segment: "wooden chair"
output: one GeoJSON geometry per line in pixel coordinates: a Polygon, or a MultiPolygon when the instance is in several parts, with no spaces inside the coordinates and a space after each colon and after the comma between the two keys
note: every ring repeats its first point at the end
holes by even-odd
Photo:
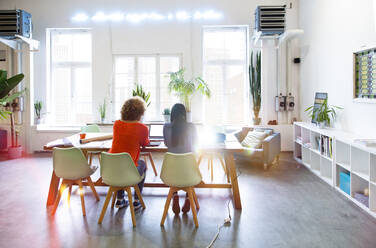
{"type": "Polygon", "coordinates": [[[120,190],[124,190],[127,192],[129,204],[131,212],[132,222],[134,227],[136,226],[136,222],[133,203],[131,191],[131,187],[133,187],[143,208],[145,209],[145,205],[140,192],[138,185],[145,175],[141,177],[131,157],[128,153],[119,153],[113,154],[105,152],[102,152],[100,161],[101,165],[101,173],[102,181],[106,184],[110,186],[97,224],[101,224],[108,206],[108,205],[112,195],[113,197],[111,208],[115,207],[114,206],[117,192],[120,190]]]}
{"type": "Polygon", "coordinates": [[[207,156],[208,158],[208,170],[210,170],[211,174],[211,181],[213,181],[213,169],[214,159],[217,158],[220,162],[227,178],[227,182],[229,183],[230,182],[229,175],[227,168],[225,165],[225,163],[222,154],[215,152],[208,152],[204,153],[200,153],[202,154],[199,156],[198,164],[199,166],[204,156],[207,156]]]}
{"type": "Polygon", "coordinates": [[[140,155],[141,156],[143,157],[146,165],[146,168],[148,168],[147,158],[148,159],[149,159],[153,169],[155,176],[158,176],[154,162],[152,157],[152,153],[150,152],[141,152],[140,155]]]}
{"type": "MultiPolygon", "coordinates": [[[[97,133],[101,132],[101,131],[100,127],[96,124],[92,124],[90,125],[86,125],[88,126],[81,127],[81,132],[86,133],[97,133]]],[[[93,164],[92,163],[93,156],[98,156],[98,160],[100,157],[100,152],[88,152],[89,165],[93,164]]]]}
{"type": "Polygon", "coordinates": [[[162,219],[160,224],[163,226],[165,221],[172,197],[175,192],[182,190],[188,193],[190,204],[195,225],[197,227],[199,226],[197,217],[196,208],[199,209],[199,204],[194,190],[194,186],[198,185],[202,181],[202,177],[198,167],[196,159],[193,153],[177,154],[167,152],[164,157],[161,173],[161,178],[164,183],[170,187],[169,191],[165,205],[163,214],[162,219]]]}
{"type": "Polygon", "coordinates": [[[64,190],[68,187],[69,188],[68,195],[68,205],[70,202],[70,198],[72,189],[72,185],[76,183],[79,185],[79,192],[81,200],[82,210],[84,217],[86,215],[84,199],[83,180],[87,180],[88,183],[95,196],[96,200],[99,201],[99,197],[96,191],[93,183],[90,177],[96,170],[96,167],[90,167],[84,155],[80,149],[76,148],[54,148],[53,153],[53,166],[56,176],[63,179],[52,211],[52,215],[54,215],[59,204],[62,195],[64,190]]]}

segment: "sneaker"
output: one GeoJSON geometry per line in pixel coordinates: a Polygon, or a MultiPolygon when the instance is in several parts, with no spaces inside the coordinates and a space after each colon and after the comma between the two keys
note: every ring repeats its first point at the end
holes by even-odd
{"type": "Polygon", "coordinates": [[[115,207],[120,209],[128,206],[129,204],[129,202],[127,200],[123,199],[117,199],[115,206],[115,207]]]}
{"type": "Polygon", "coordinates": [[[133,202],[134,210],[137,210],[141,208],[142,206],[140,202],[138,201],[140,200],[136,200],[133,202]]]}
{"type": "Polygon", "coordinates": [[[188,196],[185,200],[185,202],[182,208],[182,212],[185,213],[186,213],[190,211],[190,202],[188,196]]]}
{"type": "Polygon", "coordinates": [[[177,193],[174,193],[173,198],[173,202],[172,209],[175,214],[179,214],[180,212],[179,197],[177,193]]]}

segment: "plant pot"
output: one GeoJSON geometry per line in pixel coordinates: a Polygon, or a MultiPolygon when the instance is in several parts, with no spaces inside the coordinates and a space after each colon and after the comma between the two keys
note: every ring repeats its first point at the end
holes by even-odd
{"type": "Polygon", "coordinates": [[[105,122],[105,118],[103,118],[105,117],[101,118],[101,123],[103,124],[105,122]]]}
{"type": "Polygon", "coordinates": [[[260,125],[261,123],[261,118],[257,117],[258,118],[254,117],[253,120],[253,124],[256,125],[260,125]]]}
{"type": "Polygon", "coordinates": [[[324,129],[326,127],[326,123],[324,122],[320,122],[319,121],[318,126],[320,129],[324,129]]]}
{"type": "Polygon", "coordinates": [[[41,124],[41,118],[35,118],[35,124],[37,125],[41,124]]]}
{"type": "Polygon", "coordinates": [[[170,123],[170,115],[163,115],[164,119],[165,124],[166,123],[170,123]]]}
{"type": "Polygon", "coordinates": [[[8,150],[8,158],[10,159],[14,159],[22,157],[22,146],[18,146],[14,147],[9,147],[8,150]]]}
{"type": "Polygon", "coordinates": [[[191,112],[187,112],[186,114],[187,118],[187,122],[192,122],[192,113],[191,112]]]}

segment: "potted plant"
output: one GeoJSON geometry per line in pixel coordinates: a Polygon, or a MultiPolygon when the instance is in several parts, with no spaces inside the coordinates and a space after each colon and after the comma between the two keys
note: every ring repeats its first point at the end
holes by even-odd
{"type": "Polygon", "coordinates": [[[317,123],[320,128],[324,128],[326,126],[330,127],[331,123],[336,119],[337,114],[335,109],[343,109],[343,108],[336,106],[329,106],[327,102],[327,99],[325,99],[322,104],[319,108],[314,108],[314,106],[310,106],[304,111],[307,112],[312,119],[316,119],[317,123]]]}
{"type": "Polygon", "coordinates": [[[100,112],[101,123],[104,123],[106,115],[106,100],[105,98],[103,104],[100,104],[98,108],[99,114],[100,112]]]}
{"type": "Polygon", "coordinates": [[[169,123],[170,121],[170,116],[171,112],[169,108],[166,108],[164,109],[162,115],[163,113],[165,123],[169,123]]]}
{"type": "Polygon", "coordinates": [[[191,121],[191,98],[194,93],[198,91],[203,95],[210,98],[211,92],[206,82],[200,77],[196,77],[189,80],[184,80],[184,75],[185,69],[183,68],[176,72],[169,73],[170,77],[170,81],[168,87],[170,92],[174,92],[183,104],[185,105],[187,113],[188,120],[191,121]]]}
{"type": "Polygon", "coordinates": [[[142,98],[145,102],[147,106],[147,107],[151,104],[150,99],[151,92],[150,94],[150,92],[146,93],[143,88],[142,85],[138,84],[136,84],[136,88],[134,90],[133,88],[132,95],[134,96],[138,96],[142,98]]]}
{"type": "Polygon", "coordinates": [[[36,124],[40,124],[41,122],[41,110],[43,106],[42,103],[42,101],[37,101],[34,103],[35,115],[36,115],[35,122],[36,124]]]}
{"type": "Polygon", "coordinates": [[[252,105],[254,115],[253,120],[254,125],[259,125],[261,122],[261,118],[259,118],[259,114],[261,106],[261,52],[257,52],[254,60],[253,51],[252,51],[249,69],[249,74],[250,92],[252,96],[252,100],[253,106],[252,105]],[[253,64],[255,59],[255,65],[253,64]]]}
{"type": "Polygon", "coordinates": [[[18,104],[14,104],[13,101],[17,99],[21,95],[23,94],[25,90],[20,91],[15,93],[9,93],[23,80],[24,76],[22,73],[7,79],[7,71],[0,70],[0,106],[3,106],[0,110],[0,119],[6,119],[10,116],[11,126],[11,147],[8,148],[8,154],[9,158],[19,158],[22,154],[22,147],[18,143],[19,130],[15,129],[14,115],[13,111],[19,107],[18,104]]]}

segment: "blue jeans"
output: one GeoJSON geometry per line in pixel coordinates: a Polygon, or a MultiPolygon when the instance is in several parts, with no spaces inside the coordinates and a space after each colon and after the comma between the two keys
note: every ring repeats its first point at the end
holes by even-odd
{"type": "MultiPolygon", "coordinates": [[[[138,160],[137,165],[138,163],[137,169],[141,177],[142,176],[145,174],[145,176],[142,180],[138,185],[140,192],[142,193],[143,188],[146,175],[146,165],[145,161],[141,160],[138,160]]],[[[119,199],[123,199],[125,195],[124,192],[124,190],[119,190],[117,193],[117,198],[119,199]]],[[[137,199],[138,199],[138,197],[136,193],[134,193],[134,198],[137,199]]]]}

